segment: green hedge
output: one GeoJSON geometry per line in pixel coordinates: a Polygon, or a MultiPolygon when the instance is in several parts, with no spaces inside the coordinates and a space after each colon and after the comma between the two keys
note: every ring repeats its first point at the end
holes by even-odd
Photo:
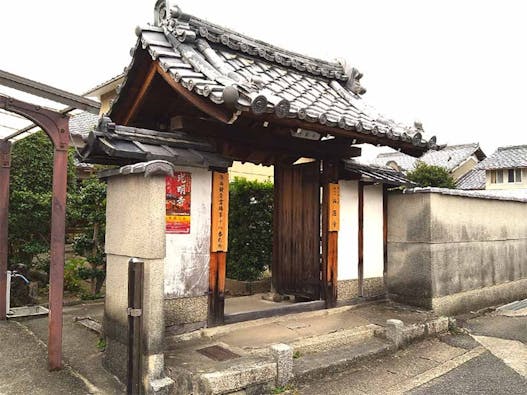
{"type": "Polygon", "coordinates": [[[269,181],[265,182],[251,181],[244,178],[235,177],[234,181],[230,183],[229,222],[229,251],[227,261],[227,277],[244,281],[253,281],[261,278],[265,270],[270,267],[272,256],[272,230],[273,208],[273,184],[269,181]]]}

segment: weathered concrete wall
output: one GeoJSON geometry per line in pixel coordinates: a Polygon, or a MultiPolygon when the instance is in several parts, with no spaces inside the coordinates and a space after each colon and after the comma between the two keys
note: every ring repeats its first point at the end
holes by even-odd
{"type": "Polygon", "coordinates": [[[388,292],[397,300],[437,310],[445,314],[466,311],[504,302],[527,296],[527,222],[520,219],[527,217],[527,204],[519,202],[447,195],[437,193],[426,192],[411,194],[390,194],[389,202],[388,257],[388,292]]]}
{"type": "Polygon", "coordinates": [[[196,329],[205,325],[208,311],[207,296],[209,281],[211,215],[211,201],[212,173],[206,169],[186,167],[177,167],[175,171],[189,172],[191,176],[191,221],[189,234],[166,234],[166,253],[164,273],[165,301],[164,305],[166,325],[171,332],[182,332],[196,329]]]}

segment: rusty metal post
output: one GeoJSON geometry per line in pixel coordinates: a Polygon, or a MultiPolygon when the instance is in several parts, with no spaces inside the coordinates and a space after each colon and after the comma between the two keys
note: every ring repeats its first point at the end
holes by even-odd
{"type": "Polygon", "coordinates": [[[8,253],[8,224],[9,202],[10,169],[11,155],[11,143],[7,141],[2,141],[0,144],[0,320],[5,320],[7,312],[6,309],[7,285],[8,253]]]}
{"type": "Polygon", "coordinates": [[[144,262],[136,258],[129,259],[128,274],[128,311],[127,309],[129,334],[128,339],[128,357],[127,380],[127,394],[132,395],[143,394],[142,383],[142,326],[143,294],[144,262]]]}
{"type": "Polygon", "coordinates": [[[49,298],[50,311],[48,325],[48,361],[50,370],[56,370],[62,368],[62,322],[63,286],[65,240],[66,200],[69,133],[69,122],[67,116],[58,112],[12,98],[0,95],[0,104],[5,110],[16,113],[27,118],[42,128],[52,141],[54,146],[53,183],[51,237],[50,287],[49,298]]]}
{"type": "Polygon", "coordinates": [[[62,368],[62,333],[63,319],[62,315],[64,270],[65,238],[66,200],[67,184],[67,174],[68,154],[67,149],[61,149],[57,147],[54,154],[53,173],[52,219],[51,220],[51,250],[49,300],[50,310],[49,314],[48,329],[49,334],[48,341],[49,366],[50,370],[56,370],[62,368]]]}

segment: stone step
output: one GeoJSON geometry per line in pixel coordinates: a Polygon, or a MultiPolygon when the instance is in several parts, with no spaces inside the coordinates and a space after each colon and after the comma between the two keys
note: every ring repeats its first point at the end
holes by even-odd
{"type": "Polygon", "coordinates": [[[360,342],[367,341],[375,336],[376,333],[381,333],[384,329],[378,325],[370,324],[354,328],[336,331],[328,334],[319,335],[300,339],[289,344],[293,349],[295,353],[300,355],[324,352],[329,350],[336,349],[360,342]]]}
{"type": "Polygon", "coordinates": [[[346,370],[354,364],[395,351],[393,343],[387,341],[376,337],[371,337],[366,340],[358,340],[346,346],[315,353],[300,356],[294,360],[293,371],[295,382],[314,380],[318,379],[328,374],[346,370]]]}

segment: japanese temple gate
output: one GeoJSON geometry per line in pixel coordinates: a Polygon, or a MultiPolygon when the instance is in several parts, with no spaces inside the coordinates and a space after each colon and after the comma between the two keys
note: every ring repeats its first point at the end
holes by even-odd
{"type": "MultiPolygon", "coordinates": [[[[362,170],[349,160],[362,152],[355,144],[366,143],[389,146],[415,156],[435,146],[435,138],[423,140],[421,126],[403,127],[381,116],[363,102],[359,72],[340,63],[331,63],[280,49],[184,13],[177,6],[167,10],[164,1],[158,1],[156,7],[156,25],[136,29],[138,40],[123,83],[107,115],[90,135],[81,155],[86,162],[123,166],[104,174],[108,181],[107,264],[107,290],[104,328],[107,339],[106,363],[118,376],[123,377],[127,314],[123,292],[126,288],[126,262],[133,257],[145,260],[143,331],[146,336],[144,354],[148,361],[144,379],[149,382],[162,376],[163,336],[166,326],[180,333],[223,322],[226,258],[228,251],[228,169],[234,160],[275,167],[274,245],[272,269],[274,286],[278,292],[293,294],[308,300],[324,300],[327,308],[336,306],[339,286],[339,257],[349,249],[339,246],[341,226],[345,225],[347,237],[357,227],[357,269],[361,278],[364,235],[360,233],[364,222],[364,195],[370,185],[361,178],[362,170]],[[343,208],[356,201],[358,209],[356,225],[346,222],[343,208]]],[[[380,185],[381,210],[385,210],[384,189],[380,185]]],[[[359,281],[357,296],[365,295],[359,281]]]]}

